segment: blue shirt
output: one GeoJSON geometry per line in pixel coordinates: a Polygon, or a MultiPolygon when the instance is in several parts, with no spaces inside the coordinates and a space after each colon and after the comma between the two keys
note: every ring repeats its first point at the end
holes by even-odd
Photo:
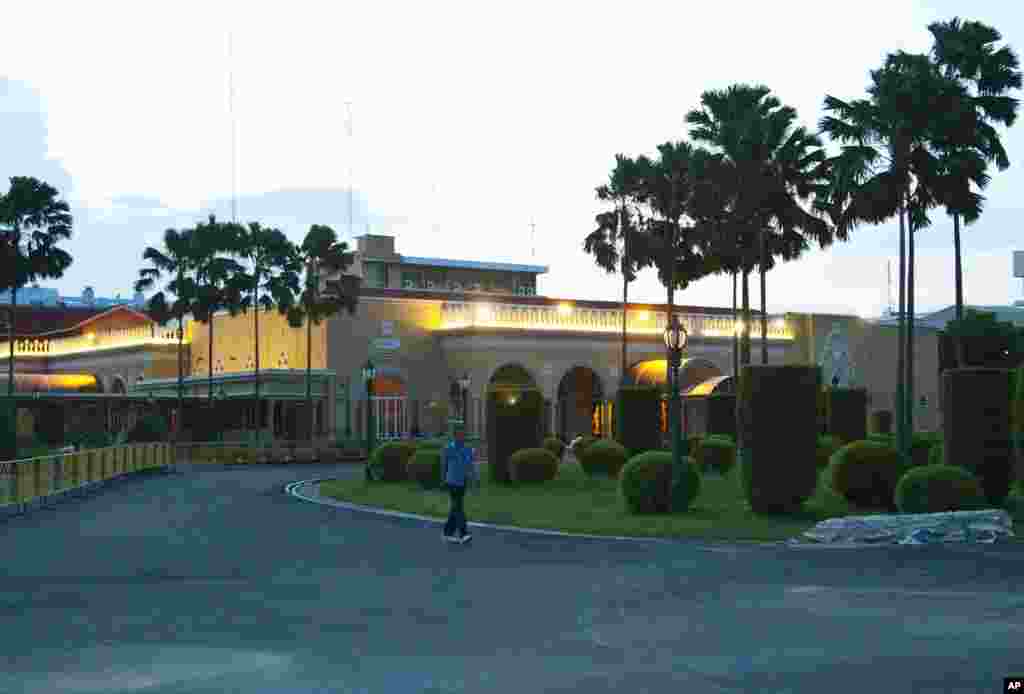
{"type": "Polygon", "coordinates": [[[443,478],[446,484],[456,486],[465,486],[468,480],[478,480],[478,471],[474,464],[474,450],[453,440],[445,448],[443,454],[443,478]]]}

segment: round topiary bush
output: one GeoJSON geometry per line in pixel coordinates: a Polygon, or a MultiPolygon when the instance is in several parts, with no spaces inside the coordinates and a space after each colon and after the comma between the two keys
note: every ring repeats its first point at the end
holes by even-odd
{"type": "Polygon", "coordinates": [[[590,435],[586,435],[574,440],[574,445],[570,445],[570,449],[575,458],[582,463],[582,459],[586,453],[586,449],[600,439],[598,439],[590,435]]]}
{"type": "Polygon", "coordinates": [[[732,469],[735,463],[735,445],[728,437],[712,436],[704,438],[698,450],[698,455],[695,459],[699,461],[699,468],[704,471],[714,470],[724,475],[732,469]]]}
{"type": "Polygon", "coordinates": [[[443,439],[426,439],[415,442],[416,450],[441,450],[447,445],[447,441],[443,439]]]}
{"type": "Polygon", "coordinates": [[[510,466],[513,472],[513,478],[516,482],[525,483],[536,483],[549,481],[555,479],[558,473],[559,461],[551,451],[546,448],[527,448],[515,452],[510,459],[510,466]]]}
{"type": "Polygon", "coordinates": [[[832,435],[819,435],[817,442],[816,456],[817,466],[819,470],[827,467],[830,461],[831,457],[842,445],[838,438],[832,435]]]}
{"type": "Polygon", "coordinates": [[[659,451],[647,451],[631,458],[623,468],[619,481],[620,493],[628,511],[635,514],[650,513],[667,513],[671,511],[672,457],[670,453],[659,451]]]}
{"type": "Polygon", "coordinates": [[[438,489],[442,483],[442,449],[434,447],[420,447],[412,457],[406,463],[407,475],[409,479],[417,482],[425,489],[438,489]]]}
{"type": "Polygon", "coordinates": [[[895,503],[901,513],[935,513],[964,510],[980,510],[987,506],[983,490],[977,478],[966,470],[959,467],[939,464],[915,467],[906,472],[898,482],[895,493],[895,503]]]}
{"type": "Polygon", "coordinates": [[[582,456],[578,458],[581,466],[588,476],[602,475],[614,478],[618,477],[627,460],[627,453],[625,448],[616,441],[609,439],[602,439],[594,442],[586,448],[582,456]]]}
{"type": "MultiPolygon", "coordinates": [[[[620,494],[628,511],[635,514],[652,513],[669,513],[673,508],[672,454],[661,451],[649,451],[632,457],[622,469],[619,481],[620,494]]],[[[683,458],[685,473],[679,481],[675,491],[680,503],[680,510],[688,508],[700,493],[701,478],[697,465],[691,457],[683,458]]]]}
{"type": "Polygon", "coordinates": [[[406,464],[415,451],[411,446],[404,442],[387,442],[375,448],[368,462],[371,472],[372,479],[387,482],[397,482],[406,480],[406,464]]]}
{"type": "Polygon", "coordinates": [[[557,460],[561,461],[566,447],[565,443],[556,437],[548,437],[544,439],[543,447],[551,452],[555,456],[557,460]]]}
{"type": "Polygon", "coordinates": [[[863,440],[850,443],[842,447],[833,455],[831,473],[833,489],[853,505],[862,507],[894,509],[894,494],[896,486],[903,472],[898,455],[895,449],[883,443],[869,440],[863,440]]]}

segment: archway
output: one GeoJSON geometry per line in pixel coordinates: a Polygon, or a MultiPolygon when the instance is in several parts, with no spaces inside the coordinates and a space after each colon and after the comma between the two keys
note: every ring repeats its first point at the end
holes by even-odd
{"type": "Polygon", "coordinates": [[[556,424],[559,437],[564,441],[569,441],[577,436],[586,434],[601,435],[601,418],[597,416],[604,397],[602,384],[598,375],[593,369],[585,366],[575,366],[567,371],[560,380],[557,391],[557,405],[556,424]]]}
{"type": "Polygon", "coordinates": [[[113,378],[111,386],[111,394],[120,394],[122,395],[127,394],[126,384],[124,378],[118,375],[113,378]]]}
{"type": "Polygon", "coordinates": [[[489,385],[502,386],[513,386],[536,387],[535,380],[528,370],[520,364],[516,363],[509,363],[501,366],[494,371],[489,380],[489,385]]]}

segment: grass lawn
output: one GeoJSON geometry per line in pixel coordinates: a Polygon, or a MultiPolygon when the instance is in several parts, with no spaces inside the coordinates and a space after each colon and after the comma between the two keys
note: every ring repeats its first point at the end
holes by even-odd
{"type": "MultiPolygon", "coordinates": [[[[465,501],[468,520],[579,533],[647,537],[693,538],[727,540],[772,541],[795,537],[821,520],[850,514],[878,513],[870,509],[855,509],[828,488],[826,469],[812,498],[808,500],[800,512],[783,516],[761,516],[750,511],[740,490],[737,467],[726,477],[704,476],[700,495],[686,513],[670,514],[632,515],[626,511],[615,479],[589,479],[576,462],[561,464],[558,479],[543,484],[508,487],[489,484],[487,470],[481,470],[481,488],[468,491],[465,501]]],[[[320,485],[321,494],[348,502],[443,518],[449,513],[448,492],[438,490],[424,491],[415,482],[393,483],[369,482],[359,479],[325,482],[320,485]]]]}

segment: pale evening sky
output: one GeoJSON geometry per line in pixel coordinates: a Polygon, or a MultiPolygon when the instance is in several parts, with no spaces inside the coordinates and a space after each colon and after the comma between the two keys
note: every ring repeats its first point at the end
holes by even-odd
{"type": "MultiPolygon", "coordinates": [[[[167,226],[188,226],[211,212],[231,217],[231,131],[228,113],[228,31],[233,38],[239,220],[277,225],[298,241],[312,223],[327,223],[348,239],[348,186],[355,188],[355,232],[394,233],[400,254],[549,265],[539,284],[540,294],[562,298],[620,300],[621,280],[598,269],[581,246],[600,208],[593,189],[605,181],[616,153],[653,154],[658,143],[687,137],[684,114],[698,105],[701,92],[739,82],[764,83],[815,130],[826,93],[845,99],[863,96],[872,70],[891,50],[927,51],[932,42],[925,25],[958,15],[994,25],[1019,55],[1024,53],[1024,12],[1005,0],[923,2],[863,0],[855,6],[793,0],[782,3],[580,2],[376,2],[347,3],[89,2],[7,3],[0,52],[0,192],[12,175],[35,175],[57,186],[72,205],[76,228],[68,248],[76,260],[63,279],[45,284],[75,296],[89,283],[100,296],[130,295],[145,245],[156,244],[167,226]],[[346,136],[346,100],[353,102],[353,137],[346,136]],[[536,257],[531,254],[530,220],[536,223],[536,257]]],[[[886,303],[886,261],[897,262],[897,225],[862,228],[853,240],[781,266],[768,275],[768,311],[800,310],[877,315],[886,303]]],[[[1020,123],[1003,135],[1013,165],[1006,173],[993,170],[984,217],[964,232],[965,298],[970,303],[1007,303],[1024,295],[1010,267],[1024,208],[1024,137],[1020,123]]],[[[924,311],[953,303],[952,223],[941,209],[932,213],[933,226],[918,234],[917,305],[924,311]]],[[[728,277],[704,279],[676,296],[680,303],[726,307],[732,299],[728,277]]],[[[666,293],[651,270],[631,286],[631,300],[662,302],[666,293]]],[[[752,280],[752,303],[758,304],[757,282],[752,280]]]]}

